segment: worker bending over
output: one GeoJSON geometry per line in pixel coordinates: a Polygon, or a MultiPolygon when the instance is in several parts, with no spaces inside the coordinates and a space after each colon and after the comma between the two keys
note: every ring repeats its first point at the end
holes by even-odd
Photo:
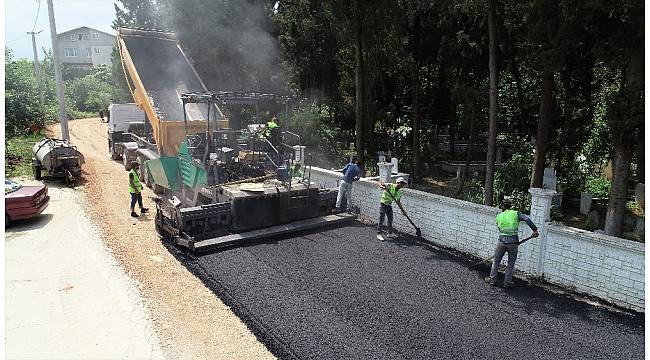
{"type": "Polygon", "coordinates": [[[303,176],[303,172],[301,169],[301,164],[299,163],[295,163],[291,170],[291,176],[294,177],[302,178],[303,176]]]}
{"type": "Polygon", "coordinates": [[[277,148],[279,144],[280,131],[279,126],[277,123],[278,121],[277,117],[274,116],[270,121],[266,123],[264,134],[266,139],[275,147],[277,148]]]}
{"type": "Polygon", "coordinates": [[[343,178],[340,182],[337,198],[334,211],[336,213],[341,212],[341,208],[343,197],[345,196],[347,208],[347,213],[352,213],[352,192],[353,182],[360,180],[360,169],[358,165],[358,161],[356,157],[353,157],[351,160],[341,171],[343,174],[343,178]]]}
{"type": "Polygon", "coordinates": [[[525,215],[518,211],[511,209],[513,203],[508,199],[504,199],[501,203],[501,208],[502,212],[496,216],[496,223],[500,233],[494,254],[494,258],[490,275],[484,279],[489,285],[496,285],[496,278],[501,261],[505,253],[508,252],[508,263],[505,275],[503,286],[507,288],[512,286],[512,277],[518,253],[518,240],[519,222],[524,221],[530,227],[533,232],[533,237],[539,237],[538,230],[534,223],[525,215]]]}
{"type": "Polygon", "coordinates": [[[387,217],[388,233],[389,237],[393,235],[393,229],[392,225],[393,221],[393,217],[392,202],[394,201],[398,203],[402,194],[401,188],[408,184],[403,177],[400,177],[396,180],[396,184],[389,183],[388,185],[380,182],[379,187],[384,190],[382,193],[380,200],[380,217],[378,225],[378,234],[381,235],[383,231],[382,227],[383,227],[384,218],[387,217]]]}

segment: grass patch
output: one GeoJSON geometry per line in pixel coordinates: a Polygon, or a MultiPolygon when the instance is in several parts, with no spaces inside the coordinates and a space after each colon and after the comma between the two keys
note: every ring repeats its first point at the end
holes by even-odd
{"type": "Polygon", "coordinates": [[[8,138],[6,139],[5,168],[6,177],[10,177],[29,176],[30,178],[33,176],[32,169],[32,149],[33,145],[45,137],[44,133],[42,131],[36,134],[25,135],[8,138]]]}

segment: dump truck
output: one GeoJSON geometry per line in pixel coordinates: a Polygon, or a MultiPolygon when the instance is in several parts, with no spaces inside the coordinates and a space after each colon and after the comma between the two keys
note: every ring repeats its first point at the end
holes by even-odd
{"type": "Polygon", "coordinates": [[[126,170],[129,170],[130,165],[133,161],[137,160],[139,147],[133,136],[144,138],[151,137],[151,128],[145,120],[145,113],[135,104],[111,104],[108,108],[108,127],[107,131],[108,147],[108,151],[111,159],[116,160],[122,159],[126,170]]]}
{"type": "MultiPolygon", "coordinates": [[[[336,200],[337,189],[320,189],[310,182],[309,176],[296,179],[290,175],[290,169],[296,161],[305,162],[304,150],[299,137],[285,128],[281,135],[281,141],[274,143],[265,136],[265,117],[272,113],[281,116],[278,109],[288,110],[289,96],[251,92],[208,91],[172,33],[150,30],[120,28],[118,32],[118,49],[128,83],[136,105],[145,112],[145,125],[150,126],[150,136],[128,133],[129,139],[136,143],[135,156],[138,160],[144,182],[158,193],[165,193],[158,200],[155,225],[160,235],[180,246],[199,252],[273,235],[350,220],[348,215],[330,215],[336,200]],[[255,109],[254,122],[243,127],[239,118],[234,130],[219,106],[251,107],[255,109]],[[272,110],[260,116],[261,105],[269,105],[272,110]],[[296,143],[288,143],[291,137],[296,143]]],[[[237,111],[230,111],[236,117],[237,111]]]]}
{"type": "MultiPolygon", "coordinates": [[[[117,47],[127,84],[136,105],[144,114],[143,125],[139,126],[138,131],[127,131],[120,134],[115,134],[116,138],[108,145],[121,144],[120,152],[115,148],[115,157],[123,159],[127,168],[134,159],[139,163],[141,177],[143,182],[157,193],[163,192],[168,184],[156,183],[147,171],[146,162],[164,157],[176,156],[185,137],[204,130],[206,125],[205,109],[189,106],[187,110],[187,120],[181,109],[180,94],[190,91],[208,91],[180,46],[174,33],[154,30],[119,28],[117,34],[117,47]]],[[[216,105],[212,112],[219,126],[228,127],[227,121],[216,105]]]]}

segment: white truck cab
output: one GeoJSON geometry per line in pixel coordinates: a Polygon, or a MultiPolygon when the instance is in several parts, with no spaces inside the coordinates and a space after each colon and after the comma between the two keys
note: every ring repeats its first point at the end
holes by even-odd
{"type": "Polygon", "coordinates": [[[109,115],[108,128],[109,133],[114,132],[127,132],[131,123],[135,123],[144,124],[145,118],[145,112],[139,108],[136,104],[130,103],[125,104],[111,104],[108,108],[109,115]]]}

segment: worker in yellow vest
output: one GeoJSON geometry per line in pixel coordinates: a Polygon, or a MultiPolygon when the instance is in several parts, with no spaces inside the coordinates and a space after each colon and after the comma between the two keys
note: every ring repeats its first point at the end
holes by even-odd
{"type": "Polygon", "coordinates": [[[518,240],[519,222],[524,221],[530,227],[533,232],[533,237],[539,237],[538,230],[534,223],[524,214],[516,210],[512,210],[512,202],[508,199],[504,199],[501,203],[501,213],[496,216],[496,223],[500,233],[494,255],[493,263],[490,275],[484,279],[489,285],[496,285],[496,279],[501,260],[507,251],[508,255],[508,263],[503,284],[504,288],[508,288],[512,286],[512,276],[518,253],[518,240]]]}
{"type": "Polygon", "coordinates": [[[391,183],[385,184],[380,181],[379,186],[383,191],[380,200],[380,217],[377,230],[378,234],[378,238],[382,235],[383,231],[382,227],[386,216],[387,220],[388,236],[394,236],[392,224],[393,222],[393,218],[392,201],[399,202],[402,194],[402,188],[407,185],[406,180],[402,177],[397,178],[395,185],[391,183]]]}
{"type": "Polygon", "coordinates": [[[266,123],[264,134],[267,140],[269,140],[273,146],[277,148],[279,143],[279,133],[280,131],[278,123],[277,125],[278,119],[274,115],[270,121],[266,123]]]}
{"type": "Polygon", "coordinates": [[[142,214],[146,213],[149,209],[143,207],[143,202],[141,193],[143,188],[139,178],[139,175],[137,170],[139,166],[139,163],[135,161],[131,163],[131,169],[129,172],[129,190],[131,197],[131,203],[130,208],[132,217],[140,217],[134,210],[135,204],[137,202],[140,208],[142,214]]]}

